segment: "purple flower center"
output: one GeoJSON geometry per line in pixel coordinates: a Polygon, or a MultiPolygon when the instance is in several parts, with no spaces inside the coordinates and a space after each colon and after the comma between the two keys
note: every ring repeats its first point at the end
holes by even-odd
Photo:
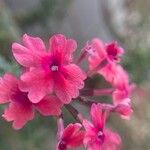
{"type": "Polygon", "coordinates": [[[25,105],[26,104],[27,104],[31,103],[28,98],[27,95],[27,93],[23,92],[22,92],[17,88],[16,90],[12,91],[11,95],[11,99],[12,101],[21,103],[25,105]]]}
{"type": "Polygon", "coordinates": [[[118,51],[116,47],[116,44],[114,43],[110,43],[112,44],[107,45],[106,49],[107,53],[109,56],[110,57],[113,59],[117,59],[118,51]]]}
{"type": "Polygon", "coordinates": [[[62,140],[59,144],[58,148],[60,149],[58,150],[66,150],[67,146],[65,141],[62,140]]]}
{"type": "Polygon", "coordinates": [[[103,131],[99,131],[97,134],[98,141],[100,141],[101,145],[104,141],[105,136],[103,132],[103,131]]]}

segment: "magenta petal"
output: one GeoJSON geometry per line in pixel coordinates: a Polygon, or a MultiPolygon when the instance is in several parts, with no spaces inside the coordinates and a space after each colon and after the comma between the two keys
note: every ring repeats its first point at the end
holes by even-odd
{"type": "Polygon", "coordinates": [[[29,36],[25,34],[23,37],[23,41],[25,46],[23,46],[17,43],[13,43],[12,46],[12,48],[13,54],[15,58],[19,63],[25,67],[37,67],[41,66],[41,59],[46,55],[46,51],[45,46],[43,42],[40,38],[34,38],[29,36]]]}
{"type": "Polygon", "coordinates": [[[91,108],[91,115],[92,121],[94,125],[97,129],[102,130],[104,127],[105,123],[106,115],[105,116],[102,112],[102,107],[98,104],[93,104],[91,108]]]}
{"type": "Polygon", "coordinates": [[[65,66],[61,69],[61,73],[59,73],[55,74],[54,80],[55,82],[54,89],[56,93],[56,94],[62,102],[66,104],[70,102],[72,98],[76,98],[79,94],[79,89],[83,88],[84,87],[84,83],[83,81],[86,77],[86,76],[79,67],[73,64],[65,66]]]}
{"type": "Polygon", "coordinates": [[[116,72],[115,77],[113,82],[113,86],[121,90],[126,90],[126,88],[129,88],[129,78],[127,72],[121,67],[123,66],[117,65],[116,66],[116,72]]]}
{"type": "Polygon", "coordinates": [[[66,80],[67,80],[72,84],[73,84],[76,89],[82,89],[84,86],[84,80],[86,79],[86,75],[78,66],[74,64],[69,64],[71,65],[64,66],[62,70],[62,72],[66,80]]]}
{"type": "Polygon", "coordinates": [[[7,109],[6,108],[4,113],[3,116],[7,121],[13,121],[13,128],[18,129],[22,128],[28,121],[33,119],[34,115],[34,113],[32,109],[32,105],[22,104],[13,102],[12,101],[7,109]]]}
{"type": "Polygon", "coordinates": [[[105,79],[107,81],[111,83],[112,85],[112,81],[113,82],[115,77],[116,77],[117,72],[116,71],[116,67],[115,63],[110,63],[108,64],[102,68],[103,69],[98,70],[98,73],[102,75],[105,79]]]}
{"type": "Polygon", "coordinates": [[[70,124],[66,127],[62,136],[62,140],[65,141],[68,147],[76,147],[81,145],[83,141],[84,133],[85,132],[80,131],[80,130],[82,126],[81,124],[77,123],[73,124],[70,124]]]}
{"type": "Polygon", "coordinates": [[[68,38],[66,45],[66,53],[69,53],[70,54],[76,50],[77,46],[77,44],[75,40],[69,39],[68,38]]]}
{"type": "Polygon", "coordinates": [[[49,41],[50,45],[50,51],[55,58],[56,59],[62,63],[68,64],[69,63],[72,61],[72,53],[76,50],[77,46],[77,44],[75,40],[69,39],[65,39],[67,38],[63,35],[61,34],[57,34],[53,36],[52,36],[49,41]]]}
{"type": "Polygon", "coordinates": [[[57,145],[57,150],[67,150],[67,148],[74,148],[80,146],[83,142],[84,135],[84,131],[82,131],[80,130],[82,126],[81,124],[77,123],[73,124],[70,124],[64,129],[63,130],[62,136],[61,136],[59,141],[57,145]]]}
{"type": "Polygon", "coordinates": [[[55,96],[47,96],[38,103],[34,104],[36,109],[43,115],[46,116],[52,115],[56,115],[57,116],[61,114],[61,110],[62,104],[60,100],[55,96]]]}
{"type": "Polygon", "coordinates": [[[75,40],[69,39],[68,39],[66,44],[66,48],[64,61],[66,61],[63,63],[67,63],[66,64],[70,62],[72,62],[72,56],[73,58],[72,54],[76,49],[77,48],[77,44],[75,40]]]}
{"type": "Polygon", "coordinates": [[[0,78],[0,104],[2,104],[10,101],[11,97],[12,91],[15,91],[17,88],[18,81],[17,81],[16,77],[9,73],[6,73],[3,78],[0,78]]]}
{"type": "Polygon", "coordinates": [[[69,140],[68,145],[71,147],[77,147],[83,144],[83,141],[85,133],[84,131],[79,131],[75,133],[74,133],[73,137],[69,140]]]}
{"type": "Polygon", "coordinates": [[[83,120],[83,125],[85,129],[90,131],[91,129],[91,132],[94,128],[93,124],[87,120],[83,120]]]}
{"type": "Polygon", "coordinates": [[[116,105],[122,102],[122,100],[123,100],[129,97],[129,93],[125,90],[120,90],[116,89],[113,93],[112,97],[113,95],[113,103],[116,105]]]}
{"type": "Polygon", "coordinates": [[[129,120],[133,112],[133,111],[130,104],[125,104],[121,103],[117,105],[115,111],[119,113],[123,119],[125,119],[129,120]]]}
{"type": "Polygon", "coordinates": [[[31,102],[36,103],[37,103],[45,97],[45,95],[50,94],[52,92],[53,84],[52,78],[51,80],[50,77],[45,74],[45,72],[41,70],[40,70],[35,69],[31,71],[23,74],[21,77],[22,82],[21,82],[19,86],[22,91],[25,92],[29,92],[28,95],[29,98],[31,102]]]}
{"type": "Polygon", "coordinates": [[[76,86],[73,85],[70,81],[65,79],[65,77],[61,74],[56,74],[55,77],[54,83],[55,82],[54,86],[54,90],[57,96],[62,102],[66,104],[71,103],[69,102],[73,99],[71,98],[76,98],[79,94],[79,90],[77,90],[76,86]]]}
{"type": "Polygon", "coordinates": [[[102,150],[111,150],[109,149],[114,150],[120,150],[120,146],[122,142],[122,141],[119,135],[118,134],[114,132],[109,129],[107,129],[105,130],[105,134],[106,138],[105,136],[105,141],[103,145],[102,146],[102,150]]]}
{"type": "Polygon", "coordinates": [[[32,37],[27,35],[28,34],[24,34],[23,38],[23,42],[25,46],[29,49],[33,51],[45,51],[46,50],[45,46],[43,42],[40,38],[36,37],[32,37]]]}
{"type": "Polygon", "coordinates": [[[52,36],[49,41],[50,45],[50,50],[53,55],[57,54],[58,53],[64,53],[65,47],[66,49],[66,37],[64,35],[60,34],[55,34],[57,35],[52,36]]]}
{"type": "Polygon", "coordinates": [[[97,67],[106,57],[105,45],[104,44],[100,39],[96,38],[94,39],[93,39],[89,45],[91,47],[90,50],[87,50],[90,55],[88,59],[89,63],[89,67],[91,70],[97,67]],[[92,50],[92,54],[91,52],[92,50]]]}
{"type": "Polygon", "coordinates": [[[73,124],[69,124],[65,129],[63,136],[64,139],[67,139],[67,137],[71,137],[74,133],[79,131],[82,126],[81,124],[77,123],[73,124]]]}
{"type": "Polygon", "coordinates": [[[49,41],[50,45],[50,50],[49,50],[52,55],[55,59],[55,61],[57,60],[60,64],[62,63],[65,55],[64,50],[65,52],[66,46],[66,38],[65,36],[61,34],[57,34],[57,35],[52,36],[49,41]]]}
{"type": "Polygon", "coordinates": [[[13,43],[12,48],[13,54],[15,58],[18,62],[19,63],[25,67],[29,67],[38,66],[39,64],[39,57],[34,53],[32,51],[25,47],[17,43],[13,43]]]}

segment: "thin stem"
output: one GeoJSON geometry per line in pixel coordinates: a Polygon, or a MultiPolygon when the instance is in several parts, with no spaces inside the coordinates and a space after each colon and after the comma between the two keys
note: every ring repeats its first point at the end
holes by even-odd
{"type": "Polygon", "coordinates": [[[87,55],[87,51],[82,51],[76,63],[78,65],[85,59],[87,55]]]}
{"type": "Polygon", "coordinates": [[[112,112],[115,110],[115,106],[111,104],[102,103],[95,101],[91,101],[86,98],[82,97],[78,97],[77,101],[78,99],[78,103],[79,102],[84,105],[90,107],[91,107],[91,105],[95,103],[96,104],[98,104],[102,106],[102,109],[108,110],[112,112]]]}
{"type": "Polygon", "coordinates": [[[113,88],[108,88],[104,89],[84,89],[80,91],[80,94],[83,96],[102,96],[107,95],[105,96],[110,95],[111,95],[114,90],[113,88]]]}
{"type": "Polygon", "coordinates": [[[73,105],[67,104],[69,105],[65,105],[65,107],[70,113],[74,118],[76,120],[81,123],[82,123],[83,118],[81,114],[79,113],[77,109],[72,106],[73,105]]]}
{"type": "Polygon", "coordinates": [[[94,103],[99,103],[96,101],[91,101],[83,97],[78,97],[76,100],[83,105],[90,107],[92,107],[90,106],[94,103]]]}

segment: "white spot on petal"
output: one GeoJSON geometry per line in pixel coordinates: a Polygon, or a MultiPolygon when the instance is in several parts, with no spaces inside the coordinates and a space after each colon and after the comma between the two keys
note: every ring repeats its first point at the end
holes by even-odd
{"type": "Polygon", "coordinates": [[[51,65],[51,71],[58,71],[58,66],[53,65],[52,67],[51,65]]]}

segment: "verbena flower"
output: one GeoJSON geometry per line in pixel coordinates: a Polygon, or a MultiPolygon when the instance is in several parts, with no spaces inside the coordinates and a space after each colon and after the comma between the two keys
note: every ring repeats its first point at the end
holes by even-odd
{"type": "Polygon", "coordinates": [[[71,100],[79,95],[79,89],[83,88],[84,87],[84,83],[83,81],[86,77],[85,73],[80,69],[80,67],[72,63],[72,53],[75,51],[76,47],[76,43],[74,40],[70,39],[66,39],[66,37],[60,34],[52,36],[49,41],[50,47],[47,52],[43,41],[39,38],[37,38],[31,37],[25,34],[23,37],[23,42],[24,46],[21,45],[17,43],[13,43],[12,48],[14,56],[19,63],[23,66],[29,68],[30,68],[28,72],[23,73],[21,77],[22,83],[20,86],[20,89],[25,92],[28,92],[28,96],[31,102],[36,103],[40,101],[46,95],[52,93],[56,94],[59,99],[64,103],[70,103],[71,100]]]}
{"type": "Polygon", "coordinates": [[[116,133],[109,129],[105,128],[105,122],[107,118],[108,112],[102,110],[101,105],[97,104],[93,104],[91,108],[91,117],[92,123],[87,120],[85,120],[83,121],[83,125],[86,131],[84,139],[84,144],[87,149],[88,150],[118,150],[120,148],[121,140],[120,136],[116,133]]]}
{"type": "Polygon", "coordinates": [[[57,148],[55,149],[60,150],[67,150],[69,148],[75,148],[81,146],[83,144],[84,132],[85,131],[81,130],[82,125],[78,123],[74,123],[76,124],[70,124],[64,129],[65,128],[61,128],[58,134],[60,134],[59,137],[57,145],[57,148]]]}
{"type": "Polygon", "coordinates": [[[55,96],[46,96],[39,102],[35,104],[30,101],[27,96],[27,93],[20,91],[20,89],[18,87],[20,81],[13,75],[9,73],[6,73],[3,78],[0,78],[0,104],[3,104],[8,103],[9,106],[5,108],[4,114],[2,116],[8,121],[13,121],[13,128],[18,129],[22,128],[28,121],[33,119],[34,117],[34,110],[36,110],[42,114],[44,116],[52,116],[50,115],[56,116],[60,115],[61,111],[62,104],[60,100],[55,96]]]}
{"type": "Polygon", "coordinates": [[[89,69],[91,70],[95,70],[95,72],[101,74],[107,81],[112,82],[113,79],[116,72],[115,68],[117,63],[120,61],[120,57],[124,52],[124,50],[119,46],[118,46],[117,42],[113,42],[104,44],[100,39],[96,38],[92,40],[91,41],[84,49],[89,53],[88,61],[89,63],[89,69]]]}

